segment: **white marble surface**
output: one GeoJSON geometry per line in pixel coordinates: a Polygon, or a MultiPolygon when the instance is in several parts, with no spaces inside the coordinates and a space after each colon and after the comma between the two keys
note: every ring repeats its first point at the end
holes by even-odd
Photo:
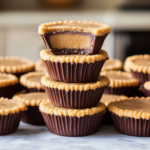
{"type": "Polygon", "coordinates": [[[67,150],[96,150],[94,149],[103,150],[146,150],[150,149],[150,145],[149,142],[150,138],[148,137],[136,137],[123,135],[117,132],[113,126],[101,126],[100,130],[96,133],[92,135],[83,137],[65,137],[56,135],[49,132],[45,126],[34,126],[21,123],[18,130],[14,133],[9,135],[4,136],[0,136],[0,150],[30,150],[58,150],[62,149],[67,150]]]}

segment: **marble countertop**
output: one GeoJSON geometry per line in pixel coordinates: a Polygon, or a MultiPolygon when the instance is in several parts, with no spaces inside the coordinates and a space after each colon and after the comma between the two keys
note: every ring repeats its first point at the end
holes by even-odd
{"type": "Polygon", "coordinates": [[[58,150],[62,149],[69,150],[86,150],[94,150],[96,149],[101,150],[99,149],[106,150],[135,150],[133,149],[140,150],[146,150],[150,149],[150,145],[149,142],[150,138],[148,137],[139,137],[127,136],[119,133],[115,130],[114,126],[101,126],[100,130],[96,133],[92,135],[83,137],[65,137],[56,135],[49,132],[45,126],[35,126],[29,125],[22,123],[20,123],[20,125],[18,129],[15,133],[8,135],[4,136],[0,136],[0,150],[11,150],[9,149],[16,150],[58,150]]]}

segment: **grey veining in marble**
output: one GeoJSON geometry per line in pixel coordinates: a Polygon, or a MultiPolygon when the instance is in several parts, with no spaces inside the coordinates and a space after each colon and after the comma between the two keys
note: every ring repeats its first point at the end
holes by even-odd
{"type": "Polygon", "coordinates": [[[67,150],[96,150],[94,149],[103,150],[149,150],[150,148],[150,143],[149,145],[150,138],[148,137],[138,137],[128,136],[118,133],[113,126],[102,126],[98,132],[92,135],[83,137],[65,137],[56,135],[49,132],[45,126],[34,126],[21,123],[18,130],[14,133],[9,135],[4,136],[0,136],[0,150],[30,150],[58,150],[62,149],[67,150]]]}

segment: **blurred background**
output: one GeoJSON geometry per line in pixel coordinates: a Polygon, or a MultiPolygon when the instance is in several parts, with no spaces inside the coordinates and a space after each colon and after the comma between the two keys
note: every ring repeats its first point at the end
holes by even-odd
{"type": "Polygon", "coordinates": [[[39,58],[39,54],[40,50],[45,48],[42,40],[40,36],[37,32],[38,30],[38,26],[42,23],[57,21],[72,20],[79,21],[77,20],[85,21],[83,20],[108,23],[111,27],[111,34],[108,35],[103,46],[103,49],[106,50],[111,58],[118,58],[124,61],[126,57],[135,54],[139,54],[150,53],[150,0],[23,0],[0,0],[0,55],[9,56],[20,56],[29,58],[35,61],[39,58]]]}

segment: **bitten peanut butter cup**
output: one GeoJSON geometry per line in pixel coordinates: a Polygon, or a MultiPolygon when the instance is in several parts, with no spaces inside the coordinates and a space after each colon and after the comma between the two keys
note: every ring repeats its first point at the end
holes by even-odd
{"type": "Polygon", "coordinates": [[[18,101],[13,101],[8,99],[2,98],[0,98],[0,135],[4,135],[13,133],[14,132],[17,130],[21,119],[22,113],[27,109],[24,103],[16,102],[18,101]]]}
{"type": "Polygon", "coordinates": [[[95,107],[83,109],[74,109],[62,108],[56,107],[49,102],[42,102],[40,105],[40,110],[42,114],[46,125],[49,131],[55,134],[56,134],[64,136],[83,136],[87,135],[92,134],[99,130],[106,108],[106,107],[104,104],[100,103],[98,103],[95,107]]]}
{"type": "Polygon", "coordinates": [[[9,74],[4,73],[0,73],[0,97],[2,97],[13,98],[11,97],[15,94],[18,83],[18,78],[16,76],[9,74]]]}
{"type": "MultiPolygon", "coordinates": [[[[122,95],[115,95],[107,94],[103,94],[103,95],[100,101],[104,104],[105,104],[106,108],[108,108],[109,103],[110,103],[117,100],[122,99],[128,98],[126,96],[122,95]]],[[[107,125],[112,125],[113,123],[112,119],[109,112],[107,110],[106,112],[104,118],[102,122],[102,124],[107,125]]]]}
{"type": "Polygon", "coordinates": [[[35,67],[33,62],[30,60],[25,58],[17,57],[0,57],[0,72],[13,74],[17,76],[19,79],[20,77],[20,76],[24,74],[34,70],[34,66],[35,67]]]}
{"type": "Polygon", "coordinates": [[[68,83],[55,81],[50,78],[48,77],[50,76],[43,76],[41,80],[41,84],[42,84],[44,88],[46,93],[47,93],[48,97],[52,104],[58,107],[71,108],[89,108],[94,106],[98,104],[99,100],[100,100],[105,88],[107,87],[109,83],[109,79],[107,77],[103,76],[99,76],[99,79],[98,77],[97,81],[86,83],[68,83]]]}
{"type": "Polygon", "coordinates": [[[24,75],[21,76],[20,81],[21,85],[23,85],[25,90],[26,90],[27,93],[34,92],[44,92],[44,90],[41,84],[40,85],[41,79],[45,74],[46,73],[40,72],[31,72],[29,73],[28,73],[24,75]]]}
{"type": "Polygon", "coordinates": [[[116,130],[122,133],[127,135],[138,136],[150,136],[150,98],[146,98],[144,97],[140,98],[138,97],[132,98],[133,97],[122,100],[119,100],[111,103],[109,104],[108,109],[110,113],[114,123],[116,130]]]}
{"type": "Polygon", "coordinates": [[[47,49],[52,54],[58,55],[75,54],[82,54],[89,55],[97,54],[101,48],[106,37],[110,32],[110,26],[107,24],[95,22],[90,22],[86,21],[82,22],[81,21],[75,22],[77,21],[72,21],[68,22],[68,21],[63,22],[59,21],[60,22],[53,22],[41,24],[39,27],[38,32],[41,36],[44,42],[47,49]]]}
{"type": "Polygon", "coordinates": [[[121,70],[123,65],[121,61],[118,59],[110,59],[105,62],[103,68],[102,66],[102,71],[116,70],[121,70]]]}
{"type": "Polygon", "coordinates": [[[14,100],[25,103],[28,109],[26,110],[28,111],[23,112],[21,120],[22,121],[29,124],[40,125],[44,125],[45,123],[42,116],[40,110],[39,112],[39,107],[40,103],[44,101],[44,102],[49,101],[47,96],[45,92],[35,92],[37,93],[33,92],[35,93],[19,94],[14,96],[13,99],[14,100]]]}
{"type": "Polygon", "coordinates": [[[72,83],[77,82],[77,83],[84,82],[89,82],[97,80],[98,77],[102,67],[105,61],[109,58],[107,52],[106,52],[103,50],[101,50],[98,54],[94,55],[52,55],[47,51],[49,50],[42,50],[40,54],[41,57],[48,73],[51,79],[64,82],[68,82],[72,83]]]}
{"type": "Polygon", "coordinates": [[[129,96],[127,97],[131,96],[136,95],[136,93],[138,90],[140,84],[138,80],[133,78],[131,74],[127,72],[115,71],[104,71],[100,74],[106,76],[110,79],[110,83],[108,87],[106,87],[104,93],[107,94],[124,95],[129,96]]]}
{"type": "Polygon", "coordinates": [[[146,54],[144,55],[136,55],[132,56],[128,59],[129,63],[129,68],[134,78],[136,78],[143,84],[147,81],[149,81],[150,79],[150,55],[146,54]]]}

